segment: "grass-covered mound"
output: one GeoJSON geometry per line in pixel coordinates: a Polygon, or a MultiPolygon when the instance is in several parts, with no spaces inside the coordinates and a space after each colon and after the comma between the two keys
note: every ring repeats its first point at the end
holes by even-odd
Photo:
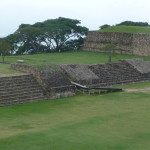
{"type": "Polygon", "coordinates": [[[136,26],[130,26],[120,25],[118,26],[113,26],[98,30],[100,31],[98,32],[113,32],[128,33],[141,33],[150,34],[150,27],[146,27],[136,26]]]}

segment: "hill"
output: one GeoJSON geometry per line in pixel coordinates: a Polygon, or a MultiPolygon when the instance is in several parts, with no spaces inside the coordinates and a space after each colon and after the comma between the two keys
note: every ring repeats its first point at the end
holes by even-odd
{"type": "Polygon", "coordinates": [[[136,26],[128,26],[123,25],[119,26],[113,26],[106,28],[98,30],[101,32],[114,32],[129,33],[141,33],[150,34],[150,27],[146,27],[136,26]]]}

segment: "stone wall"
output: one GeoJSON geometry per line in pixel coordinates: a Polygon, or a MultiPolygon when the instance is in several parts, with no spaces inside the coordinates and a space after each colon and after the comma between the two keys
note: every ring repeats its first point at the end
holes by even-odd
{"type": "Polygon", "coordinates": [[[70,82],[66,75],[64,73],[59,66],[50,66],[36,67],[30,66],[14,63],[10,66],[14,69],[22,71],[33,74],[33,75],[36,80],[42,87],[45,95],[47,95],[50,99],[54,99],[64,97],[71,96],[75,95],[75,88],[70,82]]]}
{"type": "Polygon", "coordinates": [[[110,32],[106,32],[90,31],[82,48],[82,50],[89,51],[97,51],[102,52],[106,51],[104,49],[106,45],[111,43],[116,45],[116,53],[126,54],[130,54],[142,56],[150,56],[150,34],[138,34],[124,33],[110,32]]]}

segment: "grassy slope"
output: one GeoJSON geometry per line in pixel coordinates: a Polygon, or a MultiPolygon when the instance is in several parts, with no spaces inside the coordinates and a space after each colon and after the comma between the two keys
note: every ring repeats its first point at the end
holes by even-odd
{"type": "Polygon", "coordinates": [[[88,96],[80,94],[76,96],[57,100],[53,101],[46,101],[34,103],[13,106],[0,108],[0,149],[5,150],[45,150],[49,149],[54,150],[120,150],[149,150],[150,144],[150,120],[149,116],[150,112],[150,103],[149,99],[150,95],[149,93],[126,93],[123,92],[119,93],[114,93],[98,96],[88,96]]]}
{"type": "MultiPolygon", "coordinates": [[[[74,63],[89,64],[104,63],[108,61],[108,57],[106,54],[106,53],[93,52],[81,51],[70,51],[72,52],[56,53],[49,53],[43,54],[27,55],[15,56],[11,56],[6,58],[6,62],[10,63],[14,63],[19,59],[23,59],[25,60],[25,64],[32,65],[50,65],[65,64],[74,63]]],[[[117,54],[113,56],[112,61],[117,61],[121,59],[132,58],[143,58],[146,60],[150,60],[150,57],[135,56],[131,55],[121,55],[117,54]]]]}
{"type": "Polygon", "coordinates": [[[117,32],[132,33],[143,33],[150,34],[150,27],[146,27],[132,26],[114,26],[106,28],[98,31],[103,32],[117,32]]]}

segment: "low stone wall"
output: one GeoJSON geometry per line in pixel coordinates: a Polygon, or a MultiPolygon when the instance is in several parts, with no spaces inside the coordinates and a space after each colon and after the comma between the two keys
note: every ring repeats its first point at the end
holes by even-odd
{"type": "Polygon", "coordinates": [[[116,53],[125,54],[130,54],[142,56],[150,56],[150,34],[137,34],[125,33],[107,32],[89,31],[88,35],[86,39],[82,48],[82,50],[89,51],[93,51],[104,52],[105,50],[106,45],[111,43],[116,45],[116,53]]]}
{"type": "Polygon", "coordinates": [[[37,81],[42,87],[45,95],[47,95],[50,99],[54,99],[62,97],[72,96],[75,95],[75,88],[70,82],[67,77],[64,73],[60,68],[59,66],[52,67],[50,66],[37,67],[29,66],[21,64],[14,63],[10,66],[14,69],[22,71],[33,74],[33,75],[37,81]]]}

